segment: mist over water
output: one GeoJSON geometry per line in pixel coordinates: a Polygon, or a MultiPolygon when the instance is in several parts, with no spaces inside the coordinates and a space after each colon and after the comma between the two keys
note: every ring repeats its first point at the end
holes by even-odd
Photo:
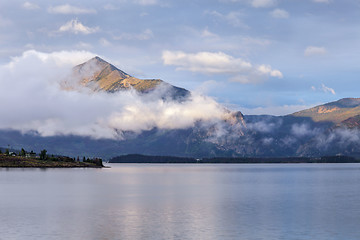
{"type": "Polygon", "coordinates": [[[249,165],[151,165],[112,164],[110,169],[0,169],[0,230],[2,239],[219,239],[276,240],[280,239],[293,240],[335,240],[339,239],[356,240],[360,238],[359,224],[360,194],[360,164],[319,164],[269,165],[263,164],[249,165]]]}

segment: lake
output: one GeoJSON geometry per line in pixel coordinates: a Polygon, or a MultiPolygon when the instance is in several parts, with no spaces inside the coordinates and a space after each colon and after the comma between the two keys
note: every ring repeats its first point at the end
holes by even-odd
{"type": "Polygon", "coordinates": [[[360,164],[255,164],[233,165],[141,164],[108,164],[111,168],[101,169],[0,169],[0,239],[132,239],[194,239],[289,240],[360,240],[360,164]]]}

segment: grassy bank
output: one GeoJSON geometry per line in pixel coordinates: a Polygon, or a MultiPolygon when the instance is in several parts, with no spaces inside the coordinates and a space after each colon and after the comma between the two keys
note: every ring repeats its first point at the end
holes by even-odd
{"type": "Polygon", "coordinates": [[[99,168],[103,167],[101,159],[96,161],[94,160],[84,162],[75,161],[70,158],[66,157],[50,158],[45,160],[41,160],[36,158],[29,158],[18,156],[8,156],[4,154],[0,154],[0,167],[13,168],[70,168],[99,168]]]}

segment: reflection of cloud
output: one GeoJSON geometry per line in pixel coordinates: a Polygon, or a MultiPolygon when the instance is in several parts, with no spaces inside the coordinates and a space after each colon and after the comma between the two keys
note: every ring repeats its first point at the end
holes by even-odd
{"type": "Polygon", "coordinates": [[[199,72],[205,74],[225,74],[230,75],[230,80],[233,81],[243,83],[255,83],[261,81],[270,76],[273,77],[283,78],[282,73],[278,70],[272,69],[270,65],[265,65],[253,66],[251,63],[240,58],[235,58],[222,52],[209,52],[187,53],[180,51],[164,51],[162,55],[163,61],[165,65],[172,65],[177,66],[177,70],[184,70],[194,72],[199,72]]]}

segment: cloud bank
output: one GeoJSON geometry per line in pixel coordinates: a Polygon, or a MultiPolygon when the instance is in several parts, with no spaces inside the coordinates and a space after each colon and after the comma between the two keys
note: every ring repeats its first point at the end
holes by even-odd
{"type": "Polygon", "coordinates": [[[229,80],[242,83],[255,83],[263,81],[269,76],[273,77],[282,78],[283,76],[279,70],[274,69],[269,65],[254,65],[249,62],[242,59],[233,57],[222,52],[209,52],[187,53],[180,51],[164,51],[162,55],[163,63],[166,65],[172,65],[178,67],[175,69],[201,73],[210,75],[217,74],[224,74],[229,76],[229,80]]]}
{"type": "Polygon", "coordinates": [[[8,129],[19,130],[23,132],[34,132],[43,136],[66,135],[73,135],[88,136],[94,138],[100,138],[121,139],[123,131],[133,131],[137,133],[155,128],[162,129],[175,129],[192,127],[197,121],[215,119],[221,120],[227,113],[224,108],[211,98],[193,94],[188,100],[182,102],[165,100],[160,97],[167,90],[164,86],[150,94],[142,95],[133,90],[111,94],[103,92],[95,93],[88,89],[79,87],[76,91],[66,91],[61,88],[62,81],[70,74],[72,67],[89,59],[95,55],[87,51],[61,52],[44,53],[32,50],[24,53],[20,56],[13,58],[8,64],[0,66],[0,84],[5,87],[0,97],[0,101],[4,103],[3,114],[0,120],[0,129],[8,129]]]}

